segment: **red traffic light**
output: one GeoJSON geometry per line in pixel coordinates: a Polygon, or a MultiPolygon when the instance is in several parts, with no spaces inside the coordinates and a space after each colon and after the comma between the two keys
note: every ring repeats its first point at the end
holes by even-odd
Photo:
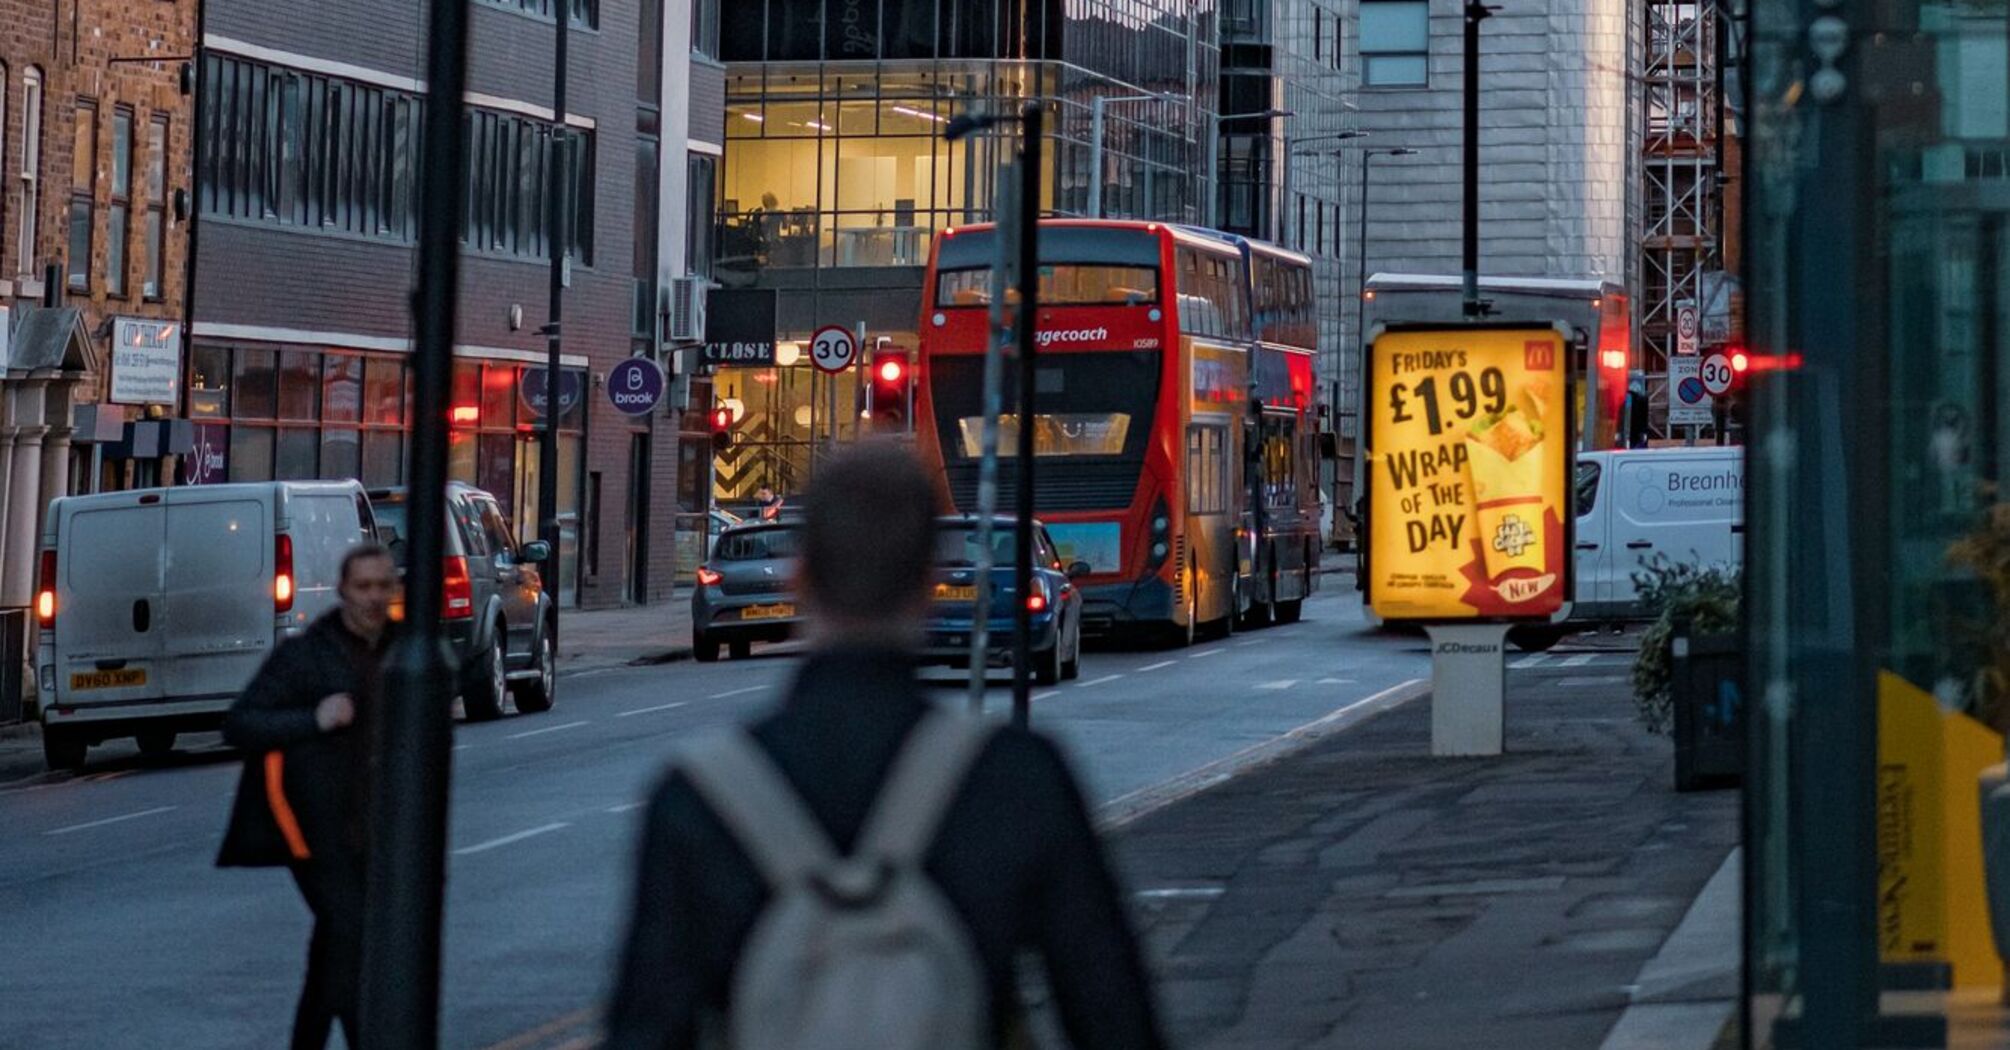
{"type": "Polygon", "coordinates": [[[731,428],[732,420],[732,414],[729,408],[721,406],[712,410],[710,418],[711,428],[716,431],[725,431],[731,428]]]}
{"type": "Polygon", "coordinates": [[[1751,368],[1751,359],[1747,352],[1741,349],[1734,349],[1729,355],[1730,365],[1734,373],[1742,375],[1751,368]]]}
{"type": "Polygon", "coordinates": [[[906,369],[905,362],[899,357],[887,357],[881,359],[876,366],[879,380],[884,383],[890,384],[899,383],[904,377],[906,369]]]}

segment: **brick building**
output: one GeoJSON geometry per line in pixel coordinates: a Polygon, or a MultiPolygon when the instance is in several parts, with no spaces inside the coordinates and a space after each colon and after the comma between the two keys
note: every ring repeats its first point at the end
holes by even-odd
{"type": "MultiPolygon", "coordinates": [[[[478,0],[471,4],[467,138],[471,151],[452,406],[451,474],[495,492],[525,534],[540,520],[537,429],[545,401],[559,404],[560,600],[591,608],[667,597],[678,569],[675,500],[681,411],[667,404],[642,417],[617,412],[604,388],[609,370],[633,354],[659,358],[666,267],[660,258],[663,157],[684,158],[683,142],[663,142],[664,71],[686,64],[682,50],[666,61],[666,41],[685,43],[689,16],[683,0],[619,0],[478,0]],[[555,398],[545,398],[542,381],[551,249],[545,212],[558,157],[555,141],[572,143],[570,278],[563,312],[564,379],[555,398]],[[555,6],[568,7],[570,76],[563,134],[551,109],[555,6]]],[[[407,302],[417,255],[419,151],[425,95],[424,5],[402,0],[206,0],[198,92],[201,116],[193,338],[186,364],[187,404],[197,447],[182,463],[186,482],[297,477],[358,477],[371,486],[403,484],[409,461],[411,331],[407,302]]]]}
{"type": "Polygon", "coordinates": [[[197,0],[80,0],[56,5],[6,0],[0,11],[0,205],[0,350],[0,607],[27,604],[40,517],[49,500],[66,493],[157,482],[175,430],[155,419],[176,414],[176,377],[172,362],[182,339],[193,101],[184,88],[194,47],[197,0]]]}

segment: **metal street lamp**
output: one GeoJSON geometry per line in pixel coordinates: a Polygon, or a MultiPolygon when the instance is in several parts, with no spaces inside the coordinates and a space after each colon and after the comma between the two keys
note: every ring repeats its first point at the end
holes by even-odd
{"type": "MultiPolygon", "coordinates": [[[[1329,153],[1337,154],[1339,150],[1308,150],[1301,148],[1310,143],[1349,140],[1368,137],[1370,132],[1361,130],[1351,130],[1341,132],[1315,136],[1300,141],[1296,144],[1298,148],[1288,150],[1284,165],[1282,190],[1283,208],[1288,208],[1293,184],[1291,158],[1298,156],[1308,156],[1329,153]]],[[[1289,227],[1280,216],[1278,242],[1292,248],[1302,250],[1302,245],[1293,238],[1289,244],[1282,235],[1289,227]]],[[[1339,239],[1336,229],[1336,242],[1339,239]]]]}
{"type": "Polygon", "coordinates": [[[1111,97],[1098,95],[1092,99],[1091,156],[1088,213],[1091,218],[1103,218],[1103,162],[1105,109],[1108,104],[1148,101],[1166,101],[1167,95],[1135,95],[1111,97]]]}
{"type": "MultiPolygon", "coordinates": [[[[1219,197],[1220,179],[1218,169],[1219,144],[1221,136],[1221,125],[1228,120],[1287,118],[1295,115],[1295,111],[1273,108],[1265,110],[1231,114],[1218,114],[1211,117],[1211,122],[1206,169],[1209,191],[1207,215],[1209,228],[1219,228],[1219,197]]],[[[1291,151],[1291,144],[1287,132],[1283,152],[1288,156],[1291,151]]]]}
{"type": "Polygon", "coordinates": [[[1405,156],[1417,154],[1418,149],[1400,148],[1362,149],[1362,198],[1357,255],[1358,276],[1357,281],[1357,342],[1365,338],[1365,297],[1367,222],[1369,202],[1369,160],[1376,155],[1405,156]]]}

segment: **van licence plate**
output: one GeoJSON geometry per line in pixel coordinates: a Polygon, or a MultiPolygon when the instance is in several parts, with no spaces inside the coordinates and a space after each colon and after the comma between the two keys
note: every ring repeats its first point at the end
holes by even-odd
{"type": "Polygon", "coordinates": [[[741,620],[747,620],[791,618],[797,614],[794,604],[781,604],[749,606],[741,609],[741,620]]]}
{"type": "Polygon", "coordinates": [[[70,679],[70,690],[75,691],[143,686],[147,682],[146,670],[142,668],[128,668],[124,669],[73,673],[70,679]]]}

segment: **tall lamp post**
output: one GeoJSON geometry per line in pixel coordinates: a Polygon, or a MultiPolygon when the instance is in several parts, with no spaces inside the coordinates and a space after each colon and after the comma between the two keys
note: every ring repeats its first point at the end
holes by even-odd
{"type": "MultiPolygon", "coordinates": [[[[1016,210],[1018,249],[1017,272],[1019,307],[1013,322],[1018,354],[1018,383],[1015,522],[1013,677],[1012,717],[1016,726],[1025,727],[1030,719],[1031,611],[1026,599],[1032,592],[1035,443],[1034,439],[1038,298],[1038,243],[1044,112],[1040,101],[1025,101],[1017,116],[1021,137],[1018,165],[1022,192],[1016,210]]],[[[970,135],[1014,120],[1012,115],[964,115],[952,119],[943,133],[952,144],[970,135]]],[[[1001,229],[997,235],[1002,246],[1007,235],[1001,229]]]]}
{"type": "MultiPolygon", "coordinates": [[[[1274,108],[1264,110],[1231,114],[1216,114],[1211,121],[1205,174],[1209,188],[1207,222],[1208,228],[1219,228],[1220,175],[1218,170],[1219,158],[1219,146],[1223,123],[1231,120],[1287,118],[1295,115],[1294,111],[1274,108]]],[[[1292,148],[1287,134],[1282,152],[1288,157],[1292,148]]],[[[1278,224],[1282,228],[1281,217],[1278,224]]]]}
{"type": "Polygon", "coordinates": [[[1103,218],[1103,190],[1104,180],[1102,175],[1104,143],[1105,109],[1110,104],[1166,100],[1166,96],[1158,95],[1097,96],[1091,101],[1092,117],[1090,153],[1091,158],[1088,212],[1090,218],[1103,218]]]}
{"type": "Polygon", "coordinates": [[[1369,200],[1369,162],[1373,156],[1407,156],[1419,153],[1415,148],[1363,149],[1361,153],[1362,165],[1362,195],[1357,252],[1357,264],[1358,268],[1356,301],[1357,327],[1357,342],[1365,339],[1365,303],[1366,253],[1369,200]]]}

